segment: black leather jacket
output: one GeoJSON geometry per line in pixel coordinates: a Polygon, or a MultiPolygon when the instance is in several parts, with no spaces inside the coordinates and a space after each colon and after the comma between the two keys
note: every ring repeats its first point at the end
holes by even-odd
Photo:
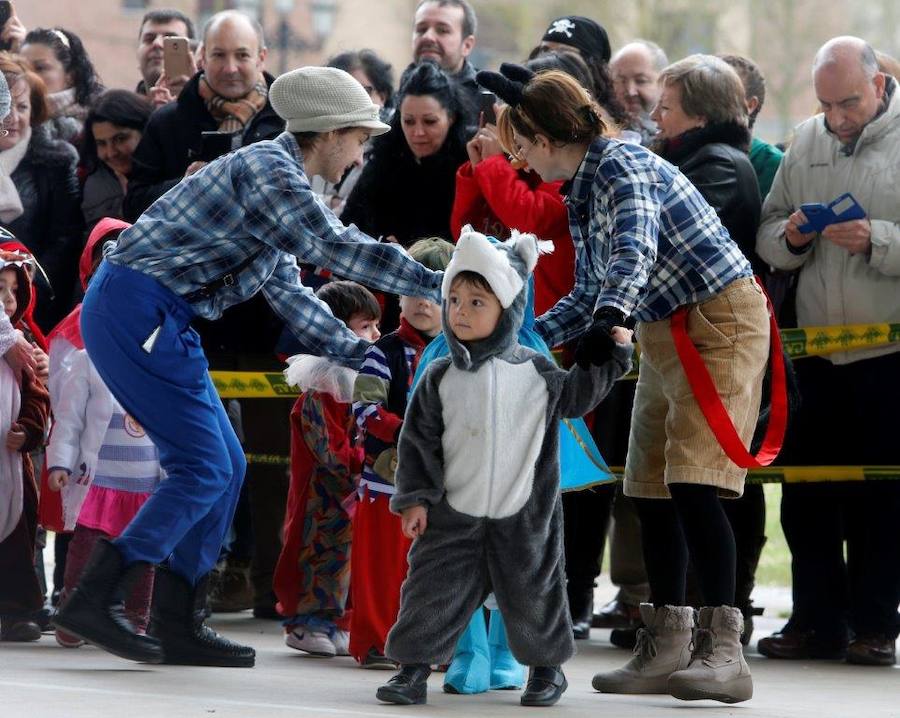
{"type": "Polygon", "coordinates": [[[726,229],[750,261],[756,274],[761,274],[765,266],[755,252],[756,235],[760,220],[761,202],[756,175],[747,153],[751,140],[750,131],[735,123],[718,123],[686,132],[674,140],[670,140],[654,147],[655,151],[678,168],[695,186],[716,212],[726,229]]]}

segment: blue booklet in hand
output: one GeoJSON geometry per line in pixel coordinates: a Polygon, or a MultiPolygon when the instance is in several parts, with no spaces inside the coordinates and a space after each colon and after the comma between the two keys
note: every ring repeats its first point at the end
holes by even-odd
{"type": "Polygon", "coordinates": [[[821,232],[829,225],[859,219],[863,219],[867,216],[864,210],[850,193],[845,193],[827,205],[816,203],[802,204],[800,208],[807,219],[807,223],[798,227],[800,233],[821,232]]]}

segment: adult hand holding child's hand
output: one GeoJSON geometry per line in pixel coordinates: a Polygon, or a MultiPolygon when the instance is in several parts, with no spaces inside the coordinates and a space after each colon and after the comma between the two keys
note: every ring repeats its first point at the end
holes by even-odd
{"type": "Polygon", "coordinates": [[[579,338],[575,351],[575,361],[581,369],[589,369],[591,365],[599,366],[610,360],[616,343],[623,344],[630,342],[633,332],[625,328],[626,318],[621,311],[613,307],[602,307],[594,314],[594,321],[590,328],[579,338]]]}
{"type": "Polygon", "coordinates": [[[403,510],[401,513],[401,522],[403,534],[408,538],[413,539],[424,534],[427,524],[427,508],[421,505],[417,505],[403,510]]]}

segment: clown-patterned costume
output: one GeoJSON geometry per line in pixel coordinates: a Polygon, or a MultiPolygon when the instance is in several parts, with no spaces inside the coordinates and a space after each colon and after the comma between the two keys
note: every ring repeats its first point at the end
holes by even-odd
{"type": "Polygon", "coordinates": [[[485,276],[504,309],[496,329],[488,338],[463,345],[448,330],[447,302],[442,316],[451,356],[433,361],[411,397],[398,445],[397,490],[390,503],[396,513],[420,504],[428,508],[427,528],[410,549],[410,573],[403,587],[400,614],[388,637],[386,655],[403,664],[446,664],[471,616],[492,589],[505,619],[511,650],[520,663],[535,666],[559,666],[575,653],[566,593],[559,477],[559,420],[584,415],[605,396],[613,382],[630,368],[631,346],[616,345],[608,362],[586,369],[561,370],[547,357],[519,344],[517,337],[526,306],[525,282],[537,260],[537,243],[531,235],[516,236],[496,248],[483,236],[473,232],[462,235],[444,279],[444,297],[458,271],[471,270],[485,276]]]}
{"type": "Polygon", "coordinates": [[[352,528],[346,502],[354,491],[354,483],[360,471],[362,456],[350,406],[323,392],[309,391],[299,397],[291,411],[291,478],[285,520],[283,546],[274,574],[273,587],[277,597],[279,613],[288,617],[287,627],[301,626],[333,636],[336,629],[346,630],[349,626],[345,614],[350,582],[350,551],[352,528]]]}

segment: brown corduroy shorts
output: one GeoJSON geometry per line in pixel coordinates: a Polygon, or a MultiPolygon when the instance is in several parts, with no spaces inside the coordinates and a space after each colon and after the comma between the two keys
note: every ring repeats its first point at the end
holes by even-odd
{"type": "MultiPolygon", "coordinates": [[[[625,471],[624,491],[626,495],[641,498],[669,498],[668,483],[688,483],[716,486],[723,497],[734,498],[742,495],[746,470],[735,465],[724,452],[708,425],[693,394],[672,339],[670,319],[638,324],[637,335],[641,350],[639,373],[632,417],[625,471]]],[[[742,278],[730,284],[717,296],[690,307],[687,324],[688,333],[703,359],[725,407],[745,445],[749,445],[759,414],[762,383],[770,348],[770,330],[765,298],[754,278],[742,278]]]]}

